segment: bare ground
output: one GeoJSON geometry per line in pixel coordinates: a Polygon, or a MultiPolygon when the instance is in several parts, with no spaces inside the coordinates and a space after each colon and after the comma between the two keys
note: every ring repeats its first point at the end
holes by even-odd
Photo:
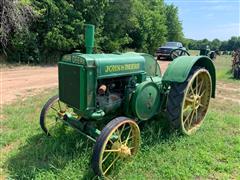
{"type": "Polygon", "coordinates": [[[42,91],[42,90],[47,88],[56,87],[57,85],[57,67],[34,67],[32,68],[27,68],[5,69],[1,69],[0,76],[0,94],[1,98],[0,101],[0,105],[4,104],[9,103],[20,97],[23,98],[27,96],[35,94],[42,91]]]}
{"type": "MultiPolygon", "coordinates": [[[[25,99],[23,98],[39,93],[45,89],[55,87],[57,87],[57,80],[58,78],[57,67],[25,67],[23,68],[1,69],[0,76],[0,105],[7,104],[19,98],[25,99]]],[[[230,84],[221,82],[217,82],[217,97],[227,100],[235,102],[240,103],[240,87],[236,84],[230,84]]],[[[159,61],[160,66],[163,73],[165,71],[170,61],[159,61]]]]}

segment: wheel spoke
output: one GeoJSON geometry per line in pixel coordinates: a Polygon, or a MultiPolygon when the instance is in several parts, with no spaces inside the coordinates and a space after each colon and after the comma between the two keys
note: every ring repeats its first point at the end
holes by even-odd
{"type": "Polygon", "coordinates": [[[206,89],[204,89],[200,96],[201,98],[203,96],[206,91],[206,89]]]}
{"type": "Polygon", "coordinates": [[[125,128],[125,124],[126,125],[125,123],[122,128],[120,133],[120,137],[121,137],[123,132],[125,128]]]}
{"type": "Polygon", "coordinates": [[[196,93],[194,94],[198,94],[198,76],[196,76],[196,80],[195,91],[196,93]]]}
{"type": "Polygon", "coordinates": [[[194,92],[194,88],[193,90],[192,86],[191,84],[190,89],[192,93],[192,95],[196,94],[194,92]]]}
{"type": "Polygon", "coordinates": [[[106,162],[106,160],[110,155],[112,152],[108,152],[108,153],[104,158],[102,161],[103,164],[105,160],[106,162]]]}
{"type": "Polygon", "coordinates": [[[179,55],[175,53],[177,52],[175,52],[173,53],[174,57],[177,57],[179,55]]]}
{"type": "Polygon", "coordinates": [[[207,107],[207,106],[200,103],[199,106],[203,107],[207,107]]]}
{"type": "Polygon", "coordinates": [[[122,142],[124,144],[126,144],[126,140],[128,140],[128,141],[134,137],[132,136],[122,142]]]}
{"type": "Polygon", "coordinates": [[[199,95],[202,89],[203,81],[204,80],[202,80],[199,87],[198,91],[198,95],[199,95]]]}
{"type": "Polygon", "coordinates": [[[119,154],[112,162],[104,172],[103,174],[104,176],[107,172],[113,165],[118,159],[119,158],[119,154]]]}
{"type": "Polygon", "coordinates": [[[114,143],[110,138],[109,141],[111,144],[115,144],[114,143]]]}
{"type": "Polygon", "coordinates": [[[58,99],[58,103],[60,111],[62,111],[60,101],[58,99]]]}
{"type": "Polygon", "coordinates": [[[183,114],[184,113],[190,109],[192,107],[189,105],[183,110],[183,114]]]}
{"type": "Polygon", "coordinates": [[[121,150],[119,149],[106,149],[108,150],[104,150],[104,152],[119,152],[121,150]]]}
{"type": "Polygon", "coordinates": [[[118,140],[121,144],[122,143],[121,139],[121,135],[118,129],[115,131],[117,132],[118,140]]]}
{"type": "Polygon", "coordinates": [[[51,110],[52,109],[57,112],[59,111],[55,108],[51,106],[51,110]]]}
{"type": "Polygon", "coordinates": [[[188,129],[192,128],[191,127],[192,122],[195,112],[194,114],[195,110],[193,110],[193,111],[190,118],[188,122],[189,122],[188,125],[188,129]]]}
{"type": "Polygon", "coordinates": [[[186,97],[186,100],[190,102],[194,102],[194,100],[189,97],[186,97]]]}
{"type": "Polygon", "coordinates": [[[191,111],[187,116],[183,122],[185,124],[192,113],[194,111],[191,111]]]}
{"type": "Polygon", "coordinates": [[[127,145],[127,143],[130,137],[132,131],[132,127],[131,127],[127,137],[124,144],[127,145]]]}

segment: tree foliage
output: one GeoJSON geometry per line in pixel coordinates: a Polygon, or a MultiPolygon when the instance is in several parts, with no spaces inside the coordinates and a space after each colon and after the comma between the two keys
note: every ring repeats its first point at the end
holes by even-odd
{"type": "Polygon", "coordinates": [[[126,0],[122,1],[116,0],[22,0],[2,0],[0,4],[0,24],[1,22],[0,33],[1,51],[7,52],[8,60],[23,62],[45,63],[57,61],[62,54],[69,53],[77,49],[85,53],[84,40],[84,24],[88,23],[94,24],[96,28],[95,35],[95,52],[102,52],[125,51],[126,49],[153,54],[157,48],[167,41],[182,41],[185,45],[191,49],[199,49],[206,45],[210,45],[212,49],[230,50],[239,46],[239,37],[233,37],[228,41],[221,42],[217,38],[210,42],[206,39],[197,41],[189,39],[184,39],[181,22],[178,17],[178,9],[173,5],[164,4],[164,0],[126,0]]]}
{"type": "Polygon", "coordinates": [[[26,33],[28,30],[28,24],[34,17],[34,12],[32,7],[28,1],[18,0],[1,0],[0,5],[0,41],[1,49],[3,50],[7,45],[10,38],[11,40],[11,35],[15,33],[19,33],[20,31],[26,33]]]}
{"type": "Polygon", "coordinates": [[[183,36],[182,25],[178,17],[178,11],[177,7],[176,7],[172,4],[170,5],[166,5],[166,24],[168,33],[167,34],[167,39],[170,41],[181,41],[183,40],[183,36]]]}
{"type": "Polygon", "coordinates": [[[186,46],[190,49],[198,50],[202,48],[204,48],[208,45],[212,50],[231,51],[236,50],[238,48],[240,48],[240,36],[236,37],[237,36],[234,36],[229,39],[230,40],[224,41],[220,41],[219,39],[215,39],[211,41],[210,41],[206,39],[200,40],[196,40],[188,39],[184,42],[186,42],[186,46]]]}

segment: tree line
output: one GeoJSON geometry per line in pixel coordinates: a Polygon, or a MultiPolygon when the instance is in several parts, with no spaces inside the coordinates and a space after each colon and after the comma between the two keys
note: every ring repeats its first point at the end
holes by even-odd
{"type": "MultiPolygon", "coordinates": [[[[0,54],[5,54],[7,57],[7,61],[42,63],[56,62],[62,54],[69,53],[77,49],[85,53],[84,40],[84,24],[94,24],[96,28],[95,31],[95,46],[94,51],[108,53],[116,51],[125,51],[129,50],[153,54],[159,46],[168,41],[181,41],[190,49],[199,49],[201,44],[208,44],[209,40],[203,40],[203,42],[188,39],[184,39],[181,22],[178,17],[178,9],[173,5],[164,4],[164,0],[103,0],[2,0],[0,3],[0,54]]],[[[228,43],[219,42],[225,48],[231,48],[228,43]]],[[[210,44],[216,43],[218,48],[219,41],[210,44]]]]}
{"type": "Polygon", "coordinates": [[[57,61],[62,54],[78,49],[82,52],[85,52],[84,45],[84,24],[89,23],[94,24],[96,28],[95,39],[95,52],[105,52],[122,51],[129,49],[153,54],[157,47],[168,40],[176,40],[181,41],[183,38],[182,25],[178,18],[178,9],[173,5],[166,5],[163,0],[126,0],[122,1],[118,0],[3,0],[0,4],[1,30],[0,28],[1,36],[0,38],[1,46],[0,52],[7,54],[8,61],[27,62],[45,62],[57,61]]]}
{"type": "Polygon", "coordinates": [[[198,50],[203,49],[201,48],[206,48],[206,46],[209,46],[211,50],[220,51],[232,51],[237,49],[240,48],[240,36],[233,36],[229,40],[223,41],[218,40],[220,39],[215,39],[211,41],[210,41],[207,39],[200,40],[186,39],[184,41],[185,46],[189,49],[198,50]]]}

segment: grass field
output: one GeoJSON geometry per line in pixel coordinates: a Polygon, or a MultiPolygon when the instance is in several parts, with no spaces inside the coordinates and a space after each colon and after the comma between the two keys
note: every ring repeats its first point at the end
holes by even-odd
{"type": "MultiPolygon", "coordinates": [[[[218,97],[212,101],[209,112],[201,129],[192,137],[181,136],[171,130],[163,123],[167,120],[163,117],[154,118],[157,119],[143,125],[141,132],[142,141],[141,150],[133,161],[116,169],[112,175],[113,179],[240,179],[240,118],[239,103],[228,99],[218,97]]],[[[45,136],[41,130],[39,124],[39,114],[43,105],[51,95],[56,94],[57,90],[53,89],[49,90],[23,101],[20,100],[13,104],[4,106],[1,116],[1,159],[0,163],[1,167],[1,179],[93,179],[94,177],[90,167],[90,162],[93,144],[75,131],[69,128],[63,135],[57,138],[50,138],[45,136]]],[[[240,99],[239,89],[240,85],[239,81],[233,80],[229,72],[230,68],[231,60],[230,56],[220,56],[216,61],[218,84],[219,88],[218,93],[223,96],[226,94],[231,99],[240,99]]]]}

